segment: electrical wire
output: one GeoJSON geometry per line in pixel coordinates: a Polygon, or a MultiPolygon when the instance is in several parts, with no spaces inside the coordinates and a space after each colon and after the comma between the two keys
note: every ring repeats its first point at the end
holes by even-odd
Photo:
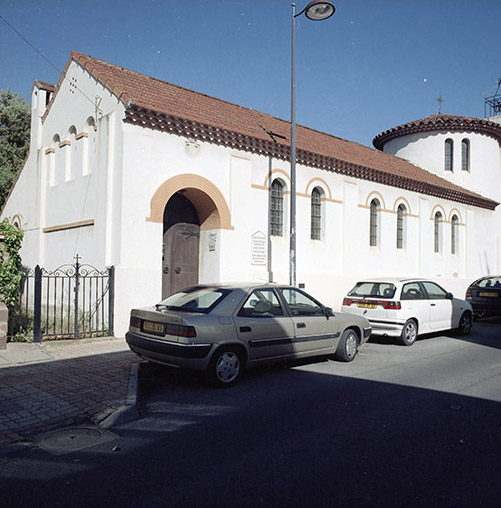
{"type": "MultiPolygon", "coordinates": [[[[67,78],[64,72],[57,66],[39,49],[33,44],[20,32],[3,16],[0,13],[0,19],[17,35],[26,43],[41,57],[53,68],[60,74],[62,75],[63,80],[67,78]]],[[[86,95],[79,87],[75,85],[75,87],[102,115],[102,111],[98,107],[95,101],[86,95]]]]}

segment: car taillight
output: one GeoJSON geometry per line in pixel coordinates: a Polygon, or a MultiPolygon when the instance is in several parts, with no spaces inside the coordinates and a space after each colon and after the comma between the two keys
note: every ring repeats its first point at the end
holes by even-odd
{"type": "Polygon", "coordinates": [[[378,301],[377,303],[383,306],[384,309],[389,310],[400,310],[401,308],[401,302],[399,301],[378,301]]]}
{"type": "Polygon", "coordinates": [[[140,328],[140,320],[138,317],[132,316],[130,318],[130,327],[139,328],[140,328]]]}
{"type": "Polygon", "coordinates": [[[465,299],[467,300],[471,300],[473,296],[471,291],[469,290],[467,290],[465,295],[465,299]]]}
{"type": "Polygon", "coordinates": [[[166,335],[172,335],[191,338],[196,337],[196,331],[195,327],[191,326],[177,325],[167,324],[166,329],[166,335]]]}
{"type": "Polygon", "coordinates": [[[348,307],[355,303],[360,304],[359,307],[367,307],[371,305],[373,306],[378,305],[382,306],[386,310],[401,310],[401,301],[377,300],[363,300],[346,297],[343,300],[343,305],[348,307]]]}

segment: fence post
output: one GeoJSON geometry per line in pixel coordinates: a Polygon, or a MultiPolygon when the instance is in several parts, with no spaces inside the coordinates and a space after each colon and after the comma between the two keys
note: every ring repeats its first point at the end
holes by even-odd
{"type": "Polygon", "coordinates": [[[108,270],[109,295],[108,308],[108,320],[109,336],[114,337],[114,293],[115,271],[115,267],[111,266],[108,270]]]}
{"type": "Polygon", "coordinates": [[[39,265],[35,267],[34,302],[34,330],[33,328],[34,339],[33,339],[35,343],[41,343],[41,320],[42,288],[42,271],[39,265]]]}
{"type": "Polygon", "coordinates": [[[75,284],[74,288],[75,294],[74,306],[75,304],[74,313],[75,313],[74,318],[74,339],[78,339],[78,331],[79,311],[78,307],[79,303],[79,271],[80,267],[79,260],[79,256],[77,253],[76,257],[75,268],[75,284]]]}

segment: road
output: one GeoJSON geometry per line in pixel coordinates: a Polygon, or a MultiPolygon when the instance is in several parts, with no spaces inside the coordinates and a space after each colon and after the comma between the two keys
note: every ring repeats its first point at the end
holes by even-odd
{"type": "Polygon", "coordinates": [[[0,460],[0,506],[26,506],[101,506],[105,504],[140,507],[292,507],[450,507],[487,508],[499,506],[501,458],[501,320],[477,321],[471,336],[437,335],[419,340],[411,347],[398,346],[386,339],[370,340],[353,363],[346,364],[324,359],[304,364],[261,369],[247,373],[238,385],[229,389],[210,389],[195,375],[144,364],[141,372],[143,411],[141,419],[112,429],[114,440],[57,457],[37,447],[0,460]]]}

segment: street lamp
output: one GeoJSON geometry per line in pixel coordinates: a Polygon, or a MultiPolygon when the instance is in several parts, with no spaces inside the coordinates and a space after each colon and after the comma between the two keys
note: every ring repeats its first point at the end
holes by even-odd
{"type": "Polygon", "coordinates": [[[335,8],[329,1],[321,0],[312,0],[302,11],[297,14],[295,12],[295,3],[292,3],[292,54],[291,77],[291,146],[290,163],[291,167],[290,171],[291,185],[290,222],[290,263],[289,267],[290,277],[290,285],[296,286],[296,144],[295,91],[295,18],[304,13],[308,19],[316,21],[324,20],[332,16],[335,12],[335,8]]]}

